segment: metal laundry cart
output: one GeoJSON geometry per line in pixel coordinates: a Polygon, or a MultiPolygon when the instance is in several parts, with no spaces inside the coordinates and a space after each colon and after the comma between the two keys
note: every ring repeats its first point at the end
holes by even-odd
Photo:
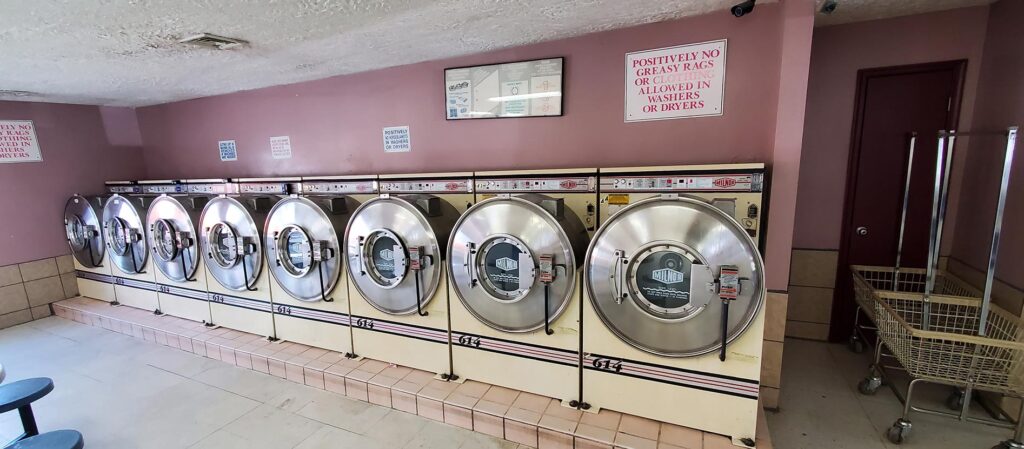
{"type": "Polygon", "coordinates": [[[1021,398],[1024,394],[1024,320],[990,303],[1010,172],[1014,154],[1017,126],[998,133],[940,131],[939,135],[927,269],[908,269],[899,267],[908,195],[905,191],[896,267],[851,266],[857,304],[876,325],[878,338],[871,373],[858,387],[863,394],[872,394],[893,369],[905,370],[912,379],[905,394],[892,388],[904,405],[903,414],[885,434],[892,443],[899,444],[908,437],[911,427],[909,415],[912,411],[1013,428],[1015,436],[994,448],[1024,449],[1024,408],[1015,422],[967,416],[974,390],[986,391],[1021,398]],[[1006,143],[984,289],[980,291],[938,268],[939,249],[947,204],[953,149],[958,136],[1004,136],[1006,143]],[[937,383],[958,388],[957,413],[913,406],[914,389],[921,383],[937,383]],[[887,366],[882,363],[883,355],[890,355],[900,366],[887,366]]]}

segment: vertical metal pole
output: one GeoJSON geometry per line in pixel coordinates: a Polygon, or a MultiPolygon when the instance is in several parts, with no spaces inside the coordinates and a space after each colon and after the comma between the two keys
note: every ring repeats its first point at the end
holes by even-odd
{"type": "Polygon", "coordinates": [[[978,336],[986,336],[987,317],[989,310],[1001,233],[1002,222],[1008,188],[1009,178],[1014,155],[1017,127],[1012,127],[1007,130],[1007,139],[1004,156],[999,195],[997,203],[990,249],[980,317],[979,321],[978,336]]]}
{"type": "Polygon", "coordinates": [[[912,131],[909,146],[909,151],[904,193],[902,203],[902,209],[900,223],[897,249],[895,266],[893,274],[893,291],[899,291],[899,274],[901,266],[902,250],[904,239],[907,213],[911,183],[911,177],[914,160],[914,155],[917,133],[912,131]]]}
{"type": "MultiPolygon", "coordinates": [[[[946,145],[945,162],[945,170],[943,176],[940,206],[938,217],[936,239],[935,266],[937,267],[941,252],[941,246],[948,201],[950,179],[953,167],[953,153],[957,136],[955,131],[951,131],[946,145]]],[[[931,286],[934,288],[934,278],[931,286]]],[[[934,271],[933,276],[938,275],[934,271]]]]}
{"type": "Polygon", "coordinates": [[[926,269],[926,282],[923,300],[922,330],[928,329],[930,307],[928,307],[931,292],[934,286],[934,278],[936,267],[938,248],[937,236],[938,232],[938,223],[940,215],[940,203],[942,195],[942,179],[947,132],[941,130],[938,134],[938,139],[934,185],[932,210],[930,228],[930,235],[928,255],[926,269]]]}

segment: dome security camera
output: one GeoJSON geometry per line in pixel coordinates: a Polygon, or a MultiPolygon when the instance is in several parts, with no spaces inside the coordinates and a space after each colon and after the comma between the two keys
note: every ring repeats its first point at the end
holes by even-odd
{"type": "Polygon", "coordinates": [[[732,7],[731,12],[736,18],[741,17],[751,12],[754,8],[756,0],[747,0],[732,7]]]}
{"type": "Polygon", "coordinates": [[[835,0],[826,0],[822,5],[819,11],[823,14],[827,15],[831,14],[836,10],[838,6],[838,2],[835,0]]]}

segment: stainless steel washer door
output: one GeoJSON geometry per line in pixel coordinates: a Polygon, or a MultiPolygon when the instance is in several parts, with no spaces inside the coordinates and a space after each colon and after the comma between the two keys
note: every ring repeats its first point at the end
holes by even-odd
{"type": "Polygon", "coordinates": [[[153,250],[155,266],[169,279],[178,282],[183,282],[194,279],[198,266],[200,255],[198,249],[196,230],[191,216],[195,211],[190,212],[177,198],[165,195],[161,195],[150,205],[146,219],[150,246],[153,250]]]}
{"type": "Polygon", "coordinates": [[[207,269],[222,286],[233,291],[253,290],[261,273],[264,261],[262,229],[256,222],[263,224],[267,210],[278,199],[274,197],[246,197],[236,198],[221,196],[211,200],[204,208],[200,221],[200,238],[207,269]],[[260,214],[255,206],[265,207],[260,214]]]}
{"type": "MultiPolygon", "coordinates": [[[[460,300],[475,317],[492,328],[507,332],[529,332],[545,326],[544,287],[538,280],[537,268],[542,255],[552,255],[554,265],[560,265],[548,290],[548,318],[551,323],[566,309],[574,290],[576,267],[575,242],[568,237],[580,233],[574,232],[567,233],[558,219],[537,203],[550,199],[539,195],[525,195],[521,197],[496,197],[479,202],[464,213],[456,225],[449,242],[448,259],[450,281],[460,300]]],[[[581,222],[572,227],[583,228],[581,222]]]]}
{"type": "Polygon", "coordinates": [[[341,223],[337,227],[321,206],[305,197],[289,197],[278,202],[269,213],[265,228],[265,245],[272,275],[289,294],[298,300],[312,302],[327,298],[336,285],[342,268],[342,258],[339,233],[343,232],[345,223],[341,223]]]}
{"type": "Polygon", "coordinates": [[[105,239],[110,252],[110,260],[123,272],[132,274],[141,273],[146,263],[148,255],[148,247],[146,243],[145,228],[142,218],[145,214],[148,199],[140,197],[126,197],[119,195],[113,195],[104,206],[102,219],[105,239]]]}
{"type": "Polygon", "coordinates": [[[654,354],[673,357],[695,356],[711,352],[721,347],[723,303],[712,289],[722,266],[736,266],[740,280],[740,292],[730,306],[727,335],[730,342],[745,331],[762,305],[765,295],[763,263],[755,245],[740,225],[733,219],[710,204],[694,198],[665,196],[640,201],[625,208],[614,215],[599,229],[589,248],[584,271],[590,299],[599,317],[611,331],[628,344],[654,354]]]}
{"type": "Polygon", "coordinates": [[[371,306],[385,313],[400,315],[416,313],[418,300],[422,309],[430,302],[440,283],[442,257],[437,235],[428,218],[415,205],[400,197],[380,197],[363,203],[355,212],[349,223],[346,233],[348,268],[356,288],[371,306]],[[418,274],[409,265],[410,248],[423,248],[422,267],[418,274]]]}
{"type": "Polygon", "coordinates": [[[74,256],[82,266],[89,268],[95,268],[101,265],[105,250],[102,228],[99,215],[103,212],[98,209],[101,197],[86,198],[79,195],[74,195],[66,202],[64,217],[66,236],[74,256]]]}

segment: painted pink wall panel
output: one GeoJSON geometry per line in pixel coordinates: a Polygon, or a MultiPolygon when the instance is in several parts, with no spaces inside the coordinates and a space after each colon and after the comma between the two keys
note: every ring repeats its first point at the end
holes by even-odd
{"type": "MultiPolygon", "coordinates": [[[[1010,125],[1024,126],[1024,34],[1020,29],[1020,20],[1024,15],[1024,0],[1002,0],[991,6],[974,118],[975,129],[1002,129],[1010,125]]],[[[987,268],[998,182],[1001,175],[1004,140],[973,137],[968,146],[957,149],[965,153],[966,164],[957,168],[964,172],[961,202],[969,202],[972,207],[961,209],[958,216],[952,256],[980,270],[987,268]]],[[[997,271],[997,278],[1024,290],[1024,262],[1020,259],[1024,251],[1024,157],[1024,139],[1018,139],[1017,151],[1011,174],[1010,187],[1006,205],[997,271]]]]}
{"type": "Polygon", "coordinates": [[[800,179],[793,247],[799,248],[839,249],[857,73],[860,69],[959,59],[969,59],[961,112],[961,128],[971,126],[988,10],[987,5],[927,14],[818,28],[814,33],[800,169],[800,179]]]}
{"type": "Polygon", "coordinates": [[[105,120],[98,107],[73,105],[0,101],[0,120],[34,120],[43,158],[42,163],[0,164],[0,209],[3,213],[2,233],[0,237],[0,266],[69,253],[63,230],[63,209],[68,197],[75,193],[89,194],[102,192],[104,181],[110,179],[128,179],[140,177],[145,171],[141,150],[136,146],[116,146],[109,141],[104,125],[105,120]]]}
{"type": "Polygon", "coordinates": [[[725,12],[700,17],[630,28],[448,60],[430,62],[303,83],[142,108],[138,110],[151,178],[291,175],[433,171],[769,161],[772,149],[777,95],[780,21],[778,5],[764,5],[754,14],[739,21],[725,12]],[[725,117],[624,124],[623,120],[624,56],[626,52],[716,39],[729,38],[725,117]],[[458,121],[444,121],[443,68],[454,66],[491,63],[565,55],[566,59],[565,117],[458,121]],[[411,126],[412,153],[384,154],[380,128],[395,125],[411,126]],[[291,160],[277,161],[270,158],[268,137],[289,134],[295,154],[291,160]],[[215,146],[220,139],[236,139],[239,151],[238,162],[220,163],[215,146]]]}
{"type": "Polygon", "coordinates": [[[772,261],[766,268],[769,289],[788,291],[789,272],[793,233],[778,230],[793,230],[794,224],[802,146],[803,129],[815,10],[813,0],[790,0],[783,3],[785,27],[783,31],[778,109],[774,142],[769,219],[769,233],[766,250],[766,259],[772,261]]]}

